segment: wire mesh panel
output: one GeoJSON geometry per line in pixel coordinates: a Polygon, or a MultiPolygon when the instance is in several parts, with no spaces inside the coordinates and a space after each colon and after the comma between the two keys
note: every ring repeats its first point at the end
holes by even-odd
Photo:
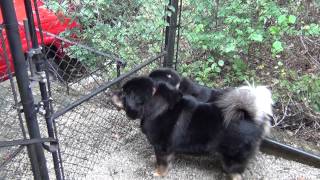
{"type": "MultiPolygon", "coordinates": [[[[122,83],[135,74],[146,74],[155,67],[159,67],[162,63],[164,44],[164,28],[168,25],[164,17],[170,13],[164,9],[168,2],[164,0],[155,1],[159,6],[155,9],[146,2],[134,1],[113,2],[105,5],[100,1],[95,2],[83,1],[57,1],[33,1],[32,8],[35,22],[33,27],[32,18],[26,21],[18,15],[18,26],[27,65],[25,69],[28,73],[38,121],[41,138],[53,138],[59,141],[58,147],[55,143],[42,142],[50,179],[60,178],[57,172],[62,172],[62,178],[71,179],[88,178],[95,171],[106,171],[97,169],[98,164],[112,158],[115,152],[128,143],[129,140],[139,132],[137,122],[127,120],[123,112],[117,111],[110,102],[110,92],[120,87],[122,83]],[[33,30],[34,28],[41,48],[35,48],[33,30]],[[109,14],[102,11],[104,8],[113,13],[109,14]],[[94,7],[99,4],[102,8],[94,10],[94,7]],[[45,103],[49,103],[50,109],[45,108],[45,103]],[[49,126],[53,119],[53,129],[49,126]],[[114,14],[120,15],[116,18],[114,14]],[[44,94],[48,95],[48,100],[44,94]]],[[[16,84],[14,75],[13,61],[9,52],[3,47],[1,53],[1,60],[10,68],[4,71],[0,71],[0,116],[0,141],[7,143],[14,140],[22,140],[14,143],[26,144],[0,148],[0,179],[32,179],[31,163],[29,158],[28,143],[29,138],[25,120],[21,115],[23,111],[21,106],[19,94],[15,92],[16,84]]],[[[106,169],[111,175],[115,172],[111,167],[106,169]]],[[[7,45],[4,32],[3,46],[7,45]]],[[[23,5],[22,1],[14,1],[16,7],[19,2],[23,5]]],[[[19,6],[20,10],[24,10],[24,6],[19,6]]],[[[117,163],[114,158],[113,164],[117,163]]]]}
{"type": "MultiPolygon", "coordinates": [[[[1,26],[0,31],[1,35],[1,42],[0,63],[1,63],[0,80],[0,141],[9,141],[26,138],[25,128],[23,123],[24,119],[20,113],[20,109],[19,96],[17,92],[17,86],[15,78],[13,77],[12,64],[9,60],[9,56],[7,52],[6,39],[3,33],[3,29],[1,26]]],[[[15,179],[32,178],[31,168],[26,149],[24,146],[15,145],[17,146],[0,147],[0,179],[15,179]]]]}
{"type": "Polygon", "coordinates": [[[26,149],[27,148],[21,147],[23,148],[18,148],[14,147],[16,148],[3,148],[0,150],[1,156],[1,158],[0,179],[31,179],[33,178],[31,168],[30,162],[28,157],[28,153],[26,149]]]}
{"type": "MultiPolygon", "coordinates": [[[[149,58],[159,55],[164,46],[164,36],[162,32],[166,25],[165,17],[166,13],[165,6],[168,2],[160,0],[158,8],[154,9],[146,3],[123,1],[120,6],[117,2],[102,4],[98,2],[64,1],[58,5],[53,1],[47,2],[47,6],[55,11],[63,14],[67,17],[77,20],[80,26],[57,36],[44,31],[47,36],[53,36],[56,42],[44,44],[45,56],[47,60],[47,66],[51,74],[51,91],[55,112],[60,115],[55,121],[62,159],[64,175],[66,179],[90,178],[94,175],[106,173],[101,178],[111,178],[115,170],[112,166],[118,163],[118,158],[113,158],[117,151],[123,147],[134,137],[139,133],[137,122],[128,121],[123,113],[116,110],[110,103],[110,91],[119,88],[128,77],[121,81],[117,81],[118,77],[149,60],[149,58]],[[105,89],[79,105],[74,104],[85,98],[101,87],[105,87],[105,89]],[[120,17],[111,17],[106,13],[106,9],[118,12],[120,17]],[[101,168],[98,165],[110,159],[111,167],[101,168]],[[101,5],[105,10],[101,9],[92,10],[95,5],[101,5]],[[127,18],[130,13],[131,18],[127,18]],[[108,83],[112,83],[107,88],[108,83]],[[88,14],[83,13],[85,10],[88,14]]],[[[138,74],[146,74],[155,67],[159,67],[162,63],[161,59],[157,59],[152,63],[139,68],[138,74]]]]}
{"type": "MultiPolygon", "coordinates": [[[[129,139],[136,134],[138,130],[137,126],[137,122],[127,120],[123,112],[119,112],[115,107],[110,104],[110,91],[123,83],[124,80],[116,83],[105,90],[84,103],[67,112],[56,120],[57,128],[57,132],[59,139],[65,175],[67,179],[72,179],[85,178],[88,174],[97,168],[96,165],[109,159],[113,153],[126,144],[127,144],[129,139]]],[[[153,68],[157,66],[158,62],[157,61],[140,70],[138,73],[145,74],[153,68]]],[[[83,84],[78,84],[79,88],[83,88],[83,84]]],[[[64,93],[63,97],[67,97],[68,95],[64,93]]],[[[130,76],[124,79],[132,78],[130,76]]],[[[105,171],[109,171],[107,168],[105,171]]]]}

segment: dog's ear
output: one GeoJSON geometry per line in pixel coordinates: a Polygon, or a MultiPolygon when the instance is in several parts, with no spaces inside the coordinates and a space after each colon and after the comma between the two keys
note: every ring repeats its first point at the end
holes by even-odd
{"type": "Polygon", "coordinates": [[[168,83],[173,86],[175,86],[179,83],[181,78],[179,74],[174,70],[170,68],[161,68],[159,69],[153,70],[149,75],[150,79],[151,78],[157,83],[163,82],[168,83]]]}
{"type": "Polygon", "coordinates": [[[157,90],[161,95],[161,96],[165,98],[169,105],[169,108],[172,109],[181,99],[183,95],[181,91],[180,91],[174,87],[170,85],[164,83],[160,83],[157,89],[157,90]]]}
{"type": "Polygon", "coordinates": [[[124,109],[123,99],[122,101],[123,94],[122,91],[118,91],[111,94],[111,99],[112,103],[116,106],[118,110],[124,109]]]}

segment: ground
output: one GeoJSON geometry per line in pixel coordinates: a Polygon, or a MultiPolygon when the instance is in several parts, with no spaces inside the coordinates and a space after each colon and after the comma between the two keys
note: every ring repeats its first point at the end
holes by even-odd
{"type": "MultiPolygon", "coordinates": [[[[177,156],[174,161],[167,177],[163,178],[154,178],[153,176],[155,159],[154,158],[152,149],[142,134],[137,130],[135,134],[127,141],[130,142],[123,147],[122,146],[120,151],[116,151],[110,154],[105,161],[102,161],[95,166],[85,179],[146,179],[144,180],[153,179],[221,179],[225,179],[225,175],[221,170],[219,162],[213,157],[204,156],[202,157],[198,157],[183,155],[177,156]]],[[[269,155],[259,152],[257,156],[250,164],[244,175],[244,179],[284,179],[289,180],[320,179],[320,170],[297,162],[287,160],[277,156],[269,155]]]]}

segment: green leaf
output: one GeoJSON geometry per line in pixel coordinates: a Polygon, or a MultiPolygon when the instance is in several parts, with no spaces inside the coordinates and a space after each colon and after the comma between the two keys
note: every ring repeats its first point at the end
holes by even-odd
{"type": "Polygon", "coordinates": [[[287,20],[286,15],[280,15],[277,20],[278,24],[283,24],[286,20],[286,18],[287,20]]]}
{"type": "Polygon", "coordinates": [[[269,32],[273,35],[279,34],[279,28],[275,26],[271,26],[269,29],[269,32]]]}
{"type": "Polygon", "coordinates": [[[202,49],[207,50],[208,48],[208,46],[206,45],[202,45],[202,49]]]}
{"type": "Polygon", "coordinates": [[[239,35],[243,35],[244,34],[242,30],[238,29],[235,29],[236,33],[239,35]]]}
{"type": "Polygon", "coordinates": [[[213,63],[214,61],[215,60],[211,57],[209,57],[208,60],[208,62],[213,63]]]}
{"type": "Polygon", "coordinates": [[[209,73],[211,70],[210,68],[206,68],[204,71],[204,73],[205,75],[209,73]]]}
{"type": "Polygon", "coordinates": [[[255,32],[256,33],[252,33],[249,37],[249,39],[257,42],[262,42],[263,40],[263,36],[262,35],[255,32]]]}
{"type": "Polygon", "coordinates": [[[275,41],[272,45],[273,50],[277,53],[282,52],[284,50],[281,42],[279,41],[275,41]]]}
{"type": "Polygon", "coordinates": [[[183,72],[182,75],[183,76],[187,77],[188,75],[188,73],[187,72],[183,72]]]}
{"type": "Polygon", "coordinates": [[[289,15],[288,20],[289,25],[290,24],[294,24],[295,23],[297,18],[295,18],[297,17],[293,15],[289,15]]]}
{"type": "Polygon", "coordinates": [[[223,65],[224,67],[224,61],[223,60],[219,60],[218,63],[218,65],[222,67],[223,65]]]}
{"type": "Polygon", "coordinates": [[[228,53],[234,51],[235,51],[236,48],[235,43],[230,43],[228,44],[227,44],[224,50],[224,52],[228,53]]]}
{"type": "Polygon", "coordinates": [[[202,24],[198,24],[197,26],[196,24],[195,31],[197,33],[205,31],[204,30],[204,25],[202,24]]]}
{"type": "Polygon", "coordinates": [[[216,67],[215,70],[218,74],[219,73],[221,72],[221,68],[220,67],[216,67]]]}
{"type": "Polygon", "coordinates": [[[215,64],[214,62],[211,66],[211,69],[214,70],[217,66],[216,62],[215,64]]]}

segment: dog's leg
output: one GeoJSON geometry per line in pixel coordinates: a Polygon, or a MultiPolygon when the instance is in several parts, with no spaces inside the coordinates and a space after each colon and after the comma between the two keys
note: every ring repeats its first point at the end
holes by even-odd
{"type": "Polygon", "coordinates": [[[240,162],[236,162],[232,160],[234,159],[229,159],[225,157],[222,160],[222,167],[225,173],[226,172],[228,176],[228,179],[233,180],[242,180],[242,173],[244,172],[245,168],[247,165],[247,161],[240,162]]]}
{"type": "Polygon", "coordinates": [[[174,153],[157,152],[155,153],[156,157],[156,170],[154,174],[154,176],[166,176],[168,172],[169,167],[174,155],[172,154],[174,153]]]}

